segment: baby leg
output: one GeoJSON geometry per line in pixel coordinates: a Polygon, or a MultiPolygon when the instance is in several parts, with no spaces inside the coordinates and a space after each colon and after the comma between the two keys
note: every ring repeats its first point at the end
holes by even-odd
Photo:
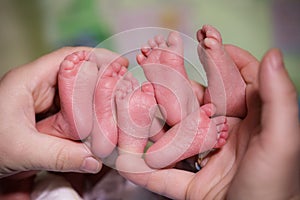
{"type": "Polygon", "coordinates": [[[37,125],[39,131],[62,137],[70,138],[75,140],[84,139],[89,135],[92,129],[93,118],[92,105],[93,94],[97,78],[98,70],[96,63],[91,61],[90,58],[89,52],[81,51],[68,55],[61,64],[58,76],[58,85],[61,109],[59,113],[40,122],[37,125]],[[55,127],[50,127],[49,124],[51,124],[55,127]],[[56,129],[56,133],[52,131],[56,129]]]}
{"type": "Polygon", "coordinates": [[[214,113],[214,108],[212,105],[208,104],[203,106],[199,109],[189,115],[178,124],[172,127],[164,136],[150,147],[146,153],[145,158],[148,165],[153,168],[163,168],[189,157],[204,152],[213,148],[219,148],[226,143],[226,137],[228,136],[227,131],[228,128],[225,117],[217,117],[212,119],[210,118],[214,113]]]}
{"type": "Polygon", "coordinates": [[[171,126],[179,122],[190,113],[197,109],[199,107],[198,102],[187,76],[184,65],[183,52],[183,42],[178,32],[171,32],[166,40],[161,36],[157,36],[153,39],[149,40],[147,45],[141,49],[141,54],[137,55],[137,61],[143,68],[146,78],[153,84],[157,101],[161,108],[167,123],[171,126]]]}
{"type": "Polygon", "coordinates": [[[138,87],[138,83],[136,79],[131,76],[127,76],[120,84],[116,93],[117,119],[118,117],[119,136],[118,145],[120,154],[125,153],[134,155],[141,156],[147,143],[151,126],[153,119],[155,109],[158,109],[154,95],[154,89],[150,83],[143,84],[140,89],[138,87]]]}
{"type": "Polygon", "coordinates": [[[96,85],[93,105],[94,107],[94,123],[91,140],[91,147],[94,154],[102,158],[106,157],[112,152],[115,147],[117,143],[118,134],[117,125],[115,117],[115,103],[114,99],[116,86],[117,84],[123,77],[127,71],[126,67],[117,61],[116,61],[106,66],[101,66],[100,70],[100,74],[96,85]]]}
{"type": "Polygon", "coordinates": [[[199,42],[198,51],[199,56],[200,60],[204,66],[205,70],[207,74],[208,82],[208,88],[205,93],[204,98],[204,103],[212,103],[217,107],[216,115],[223,115],[237,117],[244,117],[246,113],[245,92],[246,85],[240,74],[239,70],[231,58],[226,52],[222,43],[222,39],[220,33],[213,27],[208,25],[204,25],[197,33],[197,37],[199,42]]]}

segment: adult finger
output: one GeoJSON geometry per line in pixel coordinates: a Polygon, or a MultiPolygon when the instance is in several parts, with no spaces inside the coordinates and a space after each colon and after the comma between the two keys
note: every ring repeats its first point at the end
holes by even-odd
{"type": "MultiPolygon", "coordinates": [[[[19,144],[15,150],[15,154],[19,154],[15,158],[22,158],[21,165],[28,169],[40,170],[44,170],[64,172],[77,172],[92,173],[96,173],[100,171],[102,167],[102,163],[94,157],[88,148],[85,144],[79,143],[65,139],[63,139],[36,132],[32,133],[30,139],[23,139],[22,143],[21,139],[17,139],[21,145],[19,144]]],[[[27,138],[30,133],[28,133],[23,135],[27,138]]]]}
{"type": "Polygon", "coordinates": [[[259,61],[252,55],[247,51],[236,46],[232,45],[225,45],[225,48],[228,53],[235,63],[240,71],[241,75],[242,75],[244,80],[247,84],[256,83],[257,81],[257,77],[259,69],[259,61]]]}
{"type": "MultiPolygon", "coordinates": [[[[251,119],[255,119],[254,118],[250,116],[255,116],[259,115],[260,111],[259,101],[258,88],[258,79],[259,65],[259,61],[252,55],[247,51],[236,46],[232,45],[225,45],[225,48],[228,53],[235,63],[239,70],[243,78],[246,83],[246,95],[247,113],[248,113],[247,117],[251,119]]],[[[252,120],[251,120],[254,124],[258,121],[252,120]]]]}
{"type": "Polygon", "coordinates": [[[251,191],[251,199],[259,199],[263,196],[275,194],[275,198],[282,199],[292,198],[294,194],[299,194],[299,172],[300,136],[298,114],[297,98],[296,91],[289,77],[287,72],[284,68],[283,59],[279,50],[273,49],[266,53],[261,63],[259,74],[259,92],[262,104],[257,106],[249,107],[249,111],[262,106],[262,112],[251,118],[259,118],[261,113],[261,119],[252,125],[247,125],[248,128],[261,126],[260,131],[256,128],[255,134],[250,143],[247,151],[236,175],[231,188],[230,194],[237,199],[241,197],[249,196],[248,191],[251,191]],[[279,191],[277,195],[274,191],[279,191]],[[259,188],[263,188],[263,192],[259,188]]]}
{"type": "Polygon", "coordinates": [[[34,101],[34,105],[35,113],[39,113],[44,111],[48,109],[53,103],[53,98],[55,94],[57,83],[57,76],[61,62],[63,61],[66,56],[74,52],[83,50],[90,51],[93,49],[89,47],[65,47],[45,55],[30,63],[14,69],[15,73],[19,78],[18,82],[24,82],[24,86],[30,91],[33,97],[34,101]]]}
{"type": "Polygon", "coordinates": [[[263,132],[266,138],[267,144],[274,146],[269,148],[277,148],[279,143],[285,148],[299,149],[300,143],[300,138],[298,112],[298,103],[296,90],[284,66],[283,59],[280,51],[276,49],[268,51],[262,60],[259,81],[260,93],[263,103],[263,114],[262,118],[263,132]]]}
{"type": "Polygon", "coordinates": [[[185,199],[187,190],[190,182],[194,178],[195,174],[187,171],[174,169],[168,169],[156,170],[149,168],[143,159],[138,157],[127,154],[123,154],[118,157],[116,164],[118,170],[121,175],[138,185],[142,186],[151,191],[168,197],[172,199],[185,199]]]}

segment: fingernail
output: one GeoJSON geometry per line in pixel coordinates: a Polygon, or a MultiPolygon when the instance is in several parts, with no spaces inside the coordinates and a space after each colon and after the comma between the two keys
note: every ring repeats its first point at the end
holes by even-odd
{"type": "Polygon", "coordinates": [[[81,169],[83,171],[89,173],[96,173],[100,170],[100,166],[99,161],[98,162],[95,158],[91,157],[89,157],[85,159],[82,164],[81,169]]]}
{"type": "Polygon", "coordinates": [[[284,64],[283,63],[283,59],[282,54],[280,50],[276,49],[277,50],[273,50],[273,52],[271,54],[270,59],[269,61],[273,69],[276,70],[283,68],[284,64]]]}

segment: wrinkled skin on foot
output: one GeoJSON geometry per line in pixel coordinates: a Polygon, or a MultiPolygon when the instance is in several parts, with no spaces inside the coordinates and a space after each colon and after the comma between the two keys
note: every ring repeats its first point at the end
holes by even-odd
{"type": "Polygon", "coordinates": [[[140,88],[136,79],[131,76],[127,76],[120,84],[116,93],[117,113],[119,132],[119,138],[118,145],[120,154],[124,153],[131,154],[138,156],[142,155],[148,141],[150,130],[154,115],[156,109],[158,109],[156,101],[154,97],[154,89],[150,83],[144,83],[140,88]]]}
{"type": "Polygon", "coordinates": [[[95,90],[93,105],[95,111],[94,114],[94,124],[91,137],[91,144],[92,152],[96,155],[101,158],[107,157],[113,150],[116,147],[118,138],[118,132],[117,123],[115,115],[115,92],[117,84],[122,80],[127,71],[126,67],[120,62],[113,62],[108,65],[104,65],[101,67],[98,79],[95,90]]]}
{"type": "Polygon", "coordinates": [[[76,140],[84,140],[91,134],[93,127],[93,121],[94,117],[93,106],[94,92],[96,85],[97,79],[99,79],[98,71],[101,66],[114,62],[120,63],[123,66],[128,66],[128,61],[117,54],[103,49],[93,49],[95,50],[83,51],[79,51],[72,53],[65,57],[60,66],[58,74],[58,83],[60,102],[60,111],[54,115],[43,120],[37,124],[38,129],[44,133],[60,137],[76,140]]]}
{"type": "Polygon", "coordinates": [[[58,132],[60,137],[64,137],[76,140],[85,139],[90,133],[92,129],[93,116],[92,115],[92,100],[97,77],[98,69],[96,63],[90,61],[90,52],[84,51],[80,51],[68,55],[61,64],[58,76],[58,84],[60,103],[61,111],[55,115],[39,123],[39,129],[45,131],[46,131],[47,125],[50,121],[54,121],[59,130],[58,132]]]}
{"type": "Polygon", "coordinates": [[[152,83],[154,87],[156,100],[160,106],[164,117],[168,125],[172,126],[178,123],[190,113],[199,108],[199,104],[193,90],[184,67],[183,48],[183,42],[179,32],[171,32],[166,40],[161,36],[159,35],[154,38],[149,40],[145,46],[141,48],[141,53],[137,55],[137,61],[142,67],[148,81],[152,83]]]}
{"type": "Polygon", "coordinates": [[[246,85],[240,74],[236,65],[226,51],[222,42],[222,38],[218,30],[213,27],[209,25],[204,25],[197,33],[197,38],[199,42],[198,50],[199,58],[203,65],[207,75],[208,83],[208,87],[205,91],[204,98],[204,103],[213,103],[216,107],[216,115],[224,115],[234,117],[238,117],[243,118],[246,114],[246,107],[245,92],[246,85]]]}
{"type": "Polygon", "coordinates": [[[145,160],[148,165],[153,168],[159,169],[160,168],[164,168],[170,165],[203,152],[207,151],[213,148],[220,148],[225,144],[228,134],[225,134],[228,130],[225,117],[210,118],[214,113],[215,107],[208,104],[201,107],[196,111],[189,115],[179,123],[174,126],[169,130],[156,142],[148,149],[145,155],[145,160]]]}
{"type": "Polygon", "coordinates": [[[157,36],[149,40],[147,44],[141,49],[141,53],[137,57],[137,61],[142,67],[149,82],[153,84],[155,91],[155,96],[165,118],[167,124],[172,128],[165,133],[160,135],[161,138],[150,147],[145,156],[146,161],[148,165],[154,168],[163,168],[182,160],[213,148],[219,148],[224,145],[228,134],[226,134],[227,128],[225,117],[212,120],[208,119],[216,113],[208,109],[208,105],[203,110],[199,110],[199,106],[198,99],[203,100],[198,94],[202,92],[202,87],[199,93],[195,89],[197,84],[189,81],[184,67],[183,50],[183,46],[182,39],[179,33],[175,32],[171,32],[166,40],[161,36],[157,36]]]}

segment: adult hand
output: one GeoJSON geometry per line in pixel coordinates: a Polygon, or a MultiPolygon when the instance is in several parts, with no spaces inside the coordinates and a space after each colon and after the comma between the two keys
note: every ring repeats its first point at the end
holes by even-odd
{"type": "Polygon", "coordinates": [[[237,65],[247,85],[246,92],[248,114],[243,120],[236,118],[228,118],[230,136],[225,146],[218,152],[211,156],[206,166],[197,173],[174,169],[153,170],[148,167],[142,158],[122,154],[117,161],[117,166],[123,176],[137,184],[157,193],[167,196],[174,199],[286,199],[299,198],[300,185],[299,181],[300,135],[297,98],[295,89],[284,68],[281,53],[277,50],[271,50],[265,56],[261,64],[249,53],[235,46],[226,46],[226,49],[237,65]]]}
{"type": "Polygon", "coordinates": [[[244,157],[241,162],[230,187],[228,195],[229,199],[300,199],[300,133],[298,113],[299,111],[296,90],[285,69],[281,53],[277,50],[270,50],[262,60],[258,78],[259,82],[259,94],[262,102],[262,106],[258,105],[255,98],[251,98],[248,105],[250,111],[244,124],[242,122],[239,131],[250,137],[250,139],[244,157]],[[261,107],[262,110],[254,109],[261,107]],[[257,125],[250,128],[252,124],[257,125]]]}
{"type": "MultiPolygon", "coordinates": [[[[93,50],[96,55],[97,59],[101,60],[109,56],[115,56],[117,55],[105,49],[95,49],[84,47],[71,47],[67,48],[63,48],[40,58],[33,62],[12,70],[3,77],[0,82],[0,123],[0,178],[25,171],[36,170],[47,170],[64,172],[68,171],[96,173],[101,169],[102,165],[101,161],[95,159],[89,149],[82,143],[77,142],[49,135],[39,132],[36,127],[36,114],[48,111],[53,105],[56,92],[57,82],[57,76],[60,64],[66,56],[74,52],[84,50],[89,51],[93,50]]],[[[54,133],[57,131],[54,124],[49,124],[48,132],[52,128],[54,133]]]]}

